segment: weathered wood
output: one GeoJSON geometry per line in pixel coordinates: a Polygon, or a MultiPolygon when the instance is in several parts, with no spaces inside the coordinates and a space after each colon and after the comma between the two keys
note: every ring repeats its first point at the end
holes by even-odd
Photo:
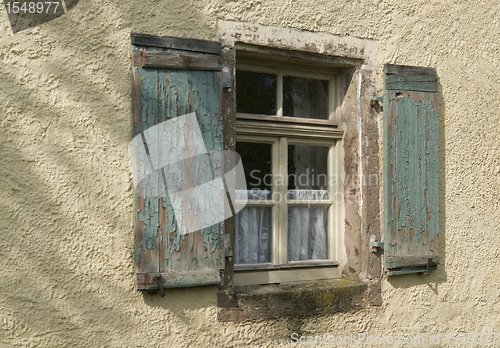
{"type": "Polygon", "coordinates": [[[222,47],[220,43],[216,42],[196,39],[189,39],[166,36],[154,36],[142,34],[132,33],[132,44],[139,46],[149,46],[174,49],[188,51],[210,53],[220,55],[222,51],[222,47]]]}
{"type": "Polygon", "coordinates": [[[220,56],[214,55],[190,53],[185,53],[181,52],[177,53],[167,52],[158,52],[138,51],[134,53],[133,61],[135,66],[146,68],[182,69],[193,70],[221,70],[222,68],[220,56]]]}
{"type": "MultiPolygon", "coordinates": [[[[195,112],[201,132],[197,137],[202,137],[205,150],[222,150],[222,123],[220,110],[222,86],[220,69],[214,69],[221,64],[218,55],[193,53],[193,40],[184,40],[176,38],[170,48],[191,47],[189,52],[166,50],[168,40],[164,38],[145,37],[139,35],[132,39],[142,47],[134,46],[132,55],[134,136],[140,134],[145,141],[154,141],[146,145],[146,151],[138,150],[135,156],[148,163],[134,174],[135,177],[145,173],[148,167],[159,168],[163,166],[164,161],[175,157],[186,158],[196,155],[190,151],[193,130],[188,126],[174,138],[164,139],[158,127],[158,136],[154,135],[156,125],[179,116],[195,112]]],[[[171,179],[174,174],[189,187],[195,187],[200,184],[199,173],[208,172],[213,174],[210,181],[223,171],[214,164],[209,168],[203,168],[188,175],[185,173],[165,173],[166,167],[150,180],[155,180],[159,190],[150,197],[143,197],[141,185],[134,187],[134,213],[136,290],[149,290],[156,283],[150,276],[161,272],[167,281],[166,287],[181,287],[217,284],[220,282],[220,270],[224,268],[224,261],[222,237],[222,223],[193,232],[183,232],[179,227],[170,197],[164,190],[165,176],[171,179]]],[[[188,216],[200,208],[196,206],[200,197],[194,194],[188,197],[189,201],[181,205],[188,216]]]]}
{"type": "Polygon", "coordinates": [[[329,56],[322,54],[316,54],[308,52],[295,51],[256,46],[244,44],[237,45],[238,55],[238,62],[244,63],[255,64],[265,59],[265,66],[271,66],[275,65],[281,67],[287,67],[291,69],[309,71],[307,72],[337,73],[339,68],[351,68],[360,65],[361,60],[345,57],[333,56],[329,56]]]}
{"type": "MultiPolygon", "coordinates": [[[[435,70],[427,68],[386,66],[384,80],[384,232],[385,269],[421,266],[420,260],[424,257],[426,265],[429,255],[435,255],[431,258],[436,265],[439,261],[438,172],[438,155],[437,151],[438,135],[438,94],[434,92],[420,92],[407,89],[393,90],[387,88],[387,83],[391,77],[386,71],[396,72],[411,79],[410,74],[415,73],[414,80],[425,80],[422,70],[429,75],[435,74],[435,70]]],[[[420,272],[419,268],[414,268],[414,272],[420,272]]]]}
{"type": "Polygon", "coordinates": [[[221,279],[219,270],[209,269],[210,270],[192,271],[180,271],[158,272],[136,273],[137,285],[136,291],[143,291],[158,290],[157,284],[154,278],[158,274],[160,274],[162,282],[164,288],[174,288],[187,287],[211,285],[215,285],[219,284],[221,279]]]}
{"type": "MultiPolygon", "coordinates": [[[[220,72],[216,71],[160,70],[159,75],[160,94],[163,98],[160,105],[161,120],[173,119],[179,115],[195,112],[198,116],[198,120],[205,146],[208,151],[222,149],[222,122],[220,112],[221,78],[220,72]]],[[[222,224],[218,224],[208,228],[182,235],[174,215],[169,197],[163,197],[163,204],[166,222],[165,233],[166,231],[165,242],[160,253],[160,271],[165,272],[172,271],[174,272],[223,268],[224,258],[222,254],[222,224]]],[[[196,186],[196,182],[199,178],[181,175],[186,186],[196,186]]],[[[195,154],[189,152],[191,148],[187,146],[183,149],[183,156],[187,158],[195,154]]],[[[176,173],[165,173],[169,175],[176,173]]]]}
{"type": "Polygon", "coordinates": [[[390,256],[386,257],[386,263],[388,268],[395,268],[416,267],[423,267],[427,266],[428,260],[430,265],[434,266],[439,264],[440,259],[438,254],[431,254],[427,255],[412,255],[390,256]]]}
{"type": "Polygon", "coordinates": [[[437,77],[437,72],[435,68],[400,65],[386,64],[384,67],[384,74],[387,76],[391,75],[410,76],[420,76],[437,77]]]}
{"type": "Polygon", "coordinates": [[[388,75],[386,78],[386,90],[402,90],[411,91],[434,92],[438,91],[437,77],[427,76],[415,76],[393,75],[388,75]]]}

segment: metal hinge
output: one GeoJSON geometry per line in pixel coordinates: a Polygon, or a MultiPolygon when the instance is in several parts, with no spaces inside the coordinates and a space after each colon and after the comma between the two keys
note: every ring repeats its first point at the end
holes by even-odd
{"type": "Polygon", "coordinates": [[[384,243],[379,241],[376,241],[376,237],[375,235],[371,235],[370,238],[370,246],[373,253],[377,252],[379,248],[381,249],[384,247],[384,243]]]}

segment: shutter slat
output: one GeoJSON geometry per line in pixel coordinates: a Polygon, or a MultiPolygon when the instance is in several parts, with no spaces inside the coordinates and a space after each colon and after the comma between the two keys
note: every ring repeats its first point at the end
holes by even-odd
{"type": "Polygon", "coordinates": [[[181,69],[186,70],[221,70],[222,68],[220,56],[211,54],[202,55],[198,54],[188,53],[156,52],[138,51],[134,53],[133,61],[135,66],[147,68],[181,69]]]}
{"type": "Polygon", "coordinates": [[[427,271],[427,264],[435,267],[439,262],[438,165],[438,92],[437,75],[435,69],[416,67],[386,65],[384,71],[384,238],[385,266],[388,274],[403,274],[427,271]]]}
{"type": "Polygon", "coordinates": [[[210,53],[220,55],[222,52],[222,47],[220,43],[210,41],[195,39],[190,39],[167,36],[155,36],[132,33],[132,44],[138,46],[144,46],[166,48],[195,52],[210,53]]]}

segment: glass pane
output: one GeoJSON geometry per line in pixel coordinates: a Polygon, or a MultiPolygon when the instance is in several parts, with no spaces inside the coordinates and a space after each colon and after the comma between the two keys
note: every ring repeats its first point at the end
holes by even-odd
{"type": "Polygon", "coordinates": [[[277,104],[276,100],[277,96],[277,75],[271,74],[237,70],[236,75],[236,96],[237,112],[244,113],[268,115],[276,115],[277,108],[277,104]]]}
{"type": "Polygon", "coordinates": [[[328,199],[328,173],[327,168],[329,147],[323,146],[297,145],[288,145],[288,199],[296,199],[312,201],[324,199],[328,199]]]}
{"type": "Polygon", "coordinates": [[[260,200],[271,199],[272,179],[272,144],[241,142],[237,142],[236,147],[236,152],[240,155],[244,169],[247,188],[247,191],[243,192],[242,191],[236,192],[236,198],[245,198],[240,195],[247,195],[248,199],[256,199],[260,200]]]}
{"type": "Polygon", "coordinates": [[[309,78],[304,78],[289,76],[283,76],[283,115],[286,116],[304,118],[325,119],[329,119],[328,100],[329,93],[328,88],[328,81],[309,78]]]}
{"type": "Polygon", "coordinates": [[[271,216],[271,207],[263,207],[247,206],[238,213],[235,217],[235,264],[256,263],[261,263],[270,262],[271,216]]]}
{"type": "Polygon", "coordinates": [[[319,260],[328,258],[327,223],[328,207],[322,206],[293,206],[288,208],[288,261],[319,260]]]}

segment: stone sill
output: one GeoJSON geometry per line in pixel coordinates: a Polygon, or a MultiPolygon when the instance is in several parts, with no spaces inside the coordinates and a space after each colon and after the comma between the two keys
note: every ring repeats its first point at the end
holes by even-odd
{"type": "Polygon", "coordinates": [[[343,279],[287,283],[263,285],[237,286],[228,290],[219,290],[218,297],[218,304],[219,308],[218,319],[223,322],[240,322],[250,320],[263,320],[281,317],[300,318],[351,311],[363,308],[368,288],[367,284],[357,280],[343,278],[343,279]]]}

